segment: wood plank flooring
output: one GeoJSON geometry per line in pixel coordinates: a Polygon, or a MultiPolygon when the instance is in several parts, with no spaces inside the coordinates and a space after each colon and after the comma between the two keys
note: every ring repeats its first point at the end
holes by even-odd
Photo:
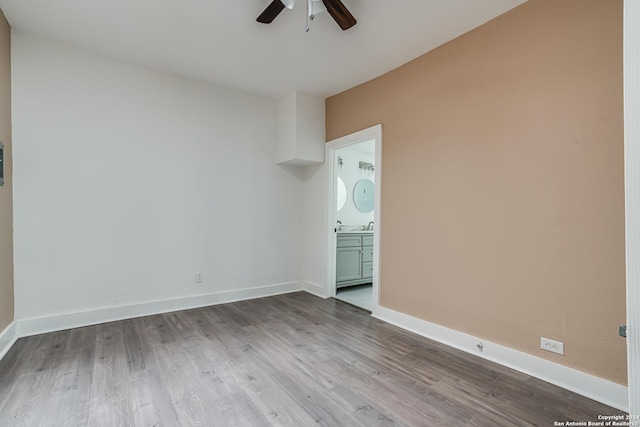
{"type": "Polygon", "coordinates": [[[313,426],[553,426],[555,421],[596,421],[599,414],[612,415],[622,412],[536,379],[423,338],[370,317],[367,312],[335,300],[324,300],[302,292],[104,324],[19,339],[0,364],[0,426],[313,426]]]}

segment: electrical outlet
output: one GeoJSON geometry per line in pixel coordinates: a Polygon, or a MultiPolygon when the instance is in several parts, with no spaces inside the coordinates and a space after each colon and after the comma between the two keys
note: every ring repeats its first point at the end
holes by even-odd
{"type": "Polygon", "coordinates": [[[196,275],[196,283],[202,283],[203,281],[203,273],[199,272],[197,272],[196,275]]]}
{"type": "Polygon", "coordinates": [[[562,342],[556,341],[542,337],[541,336],[541,340],[540,349],[556,353],[562,355],[564,355],[564,345],[562,342]]]}

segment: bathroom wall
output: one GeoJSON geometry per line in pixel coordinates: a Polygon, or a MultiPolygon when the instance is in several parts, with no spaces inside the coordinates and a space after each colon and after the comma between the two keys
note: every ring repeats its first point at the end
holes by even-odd
{"type": "Polygon", "coordinates": [[[626,341],[618,336],[618,326],[626,322],[623,145],[622,0],[532,0],[383,76],[326,100],[328,141],[380,123],[383,127],[381,271],[380,302],[385,307],[622,384],[627,382],[626,341]],[[564,342],[565,356],[539,350],[541,336],[564,342]]]}
{"type": "Polygon", "coordinates": [[[368,170],[360,169],[359,162],[367,162],[375,165],[375,141],[371,140],[355,144],[336,150],[336,157],[341,157],[343,162],[342,166],[336,166],[337,175],[345,182],[347,195],[345,205],[337,214],[337,219],[341,221],[344,226],[354,226],[365,225],[374,220],[374,211],[368,212],[361,212],[356,206],[354,202],[354,188],[358,181],[364,179],[369,179],[375,183],[374,171],[368,170]]]}

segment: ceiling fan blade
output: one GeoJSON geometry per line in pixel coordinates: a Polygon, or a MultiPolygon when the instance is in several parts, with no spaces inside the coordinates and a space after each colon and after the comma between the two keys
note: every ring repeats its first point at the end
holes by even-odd
{"type": "Polygon", "coordinates": [[[257,21],[258,22],[266,24],[273,22],[273,21],[286,6],[279,0],[273,0],[262,13],[258,16],[257,21]]]}
{"type": "Polygon", "coordinates": [[[329,13],[338,24],[342,30],[346,30],[354,26],[357,22],[353,16],[340,0],[322,0],[329,13]]]}

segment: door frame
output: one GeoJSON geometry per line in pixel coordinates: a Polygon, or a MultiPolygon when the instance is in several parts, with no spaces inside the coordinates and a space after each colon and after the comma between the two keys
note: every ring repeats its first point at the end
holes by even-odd
{"type": "Polygon", "coordinates": [[[366,129],[330,141],[325,144],[326,173],[327,191],[327,222],[326,226],[327,256],[326,263],[327,267],[326,296],[336,297],[336,254],[337,234],[335,230],[337,218],[336,190],[337,162],[336,150],[364,141],[375,139],[375,162],[374,177],[375,181],[374,206],[374,244],[372,290],[372,315],[377,315],[379,310],[380,268],[381,217],[382,157],[382,125],[378,124],[366,129]]]}
{"type": "Polygon", "coordinates": [[[626,270],[627,286],[627,344],[629,411],[630,415],[640,415],[640,118],[640,5],[637,0],[625,0],[624,5],[624,128],[625,194],[626,270]]]}

